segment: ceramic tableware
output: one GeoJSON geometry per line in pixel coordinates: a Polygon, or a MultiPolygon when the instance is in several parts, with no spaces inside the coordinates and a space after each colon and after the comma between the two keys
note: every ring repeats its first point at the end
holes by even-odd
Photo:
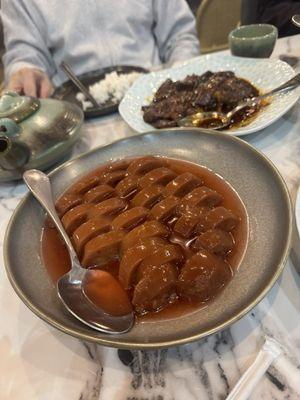
{"type": "Polygon", "coordinates": [[[270,57],[274,49],[275,45],[278,35],[278,31],[276,27],[272,25],[266,24],[254,24],[248,25],[241,26],[237,28],[230,32],[228,39],[231,52],[233,55],[241,57],[266,58],[270,57]]]}
{"type": "Polygon", "coordinates": [[[240,196],[245,205],[249,220],[249,240],[244,258],[234,277],[215,300],[190,314],[165,320],[152,321],[135,324],[130,332],[120,335],[108,335],[97,332],[79,322],[66,311],[58,299],[55,286],[49,277],[41,259],[40,240],[46,213],[31,195],[27,195],[16,209],[7,229],[4,246],[5,267],[11,284],[24,303],[37,315],[48,323],[62,331],[83,340],[89,340],[99,344],[121,348],[160,348],[183,344],[199,339],[223,329],[239,319],[253,308],[268,292],[281,274],[288,256],[291,238],[292,214],[289,194],[283,179],[270,161],[252,146],[237,138],[218,132],[213,134],[196,129],[182,130],[173,130],[155,131],[121,140],[104,147],[100,147],[73,160],[58,168],[50,174],[53,193],[55,199],[81,176],[112,159],[149,154],[166,156],[191,161],[210,168],[228,181],[240,196]]]}
{"type": "MultiPolygon", "coordinates": [[[[284,83],[295,76],[295,71],[287,64],[279,60],[271,59],[259,59],[236,57],[228,55],[218,54],[211,54],[198,57],[190,61],[169,69],[150,73],[139,78],[131,87],[127,92],[119,106],[119,112],[128,125],[138,132],[146,132],[154,128],[143,120],[142,106],[147,105],[151,102],[155,92],[166,79],[179,80],[184,79],[187,75],[196,74],[200,75],[209,70],[213,72],[222,71],[232,71],[239,77],[247,79],[263,93],[271,90],[284,83]]],[[[276,121],[290,109],[297,101],[300,95],[300,88],[290,93],[284,93],[277,95],[269,105],[261,110],[247,125],[243,126],[233,127],[224,131],[231,135],[239,136],[246,135],[261,130],[276,121]]]]}
{"type": "Polygon", "coordinates": [[[65,102],[52,99],[38,99],[26,96],[21,96],[14,92],[6,92],[0,98],[0,182],[4,182],[12,180],[21,179],[25,170],[35,168],[44,170],[61,160],[66,156],[80,135],[83,118],[83,114],[80,108],[75,105],[65,102]]]}

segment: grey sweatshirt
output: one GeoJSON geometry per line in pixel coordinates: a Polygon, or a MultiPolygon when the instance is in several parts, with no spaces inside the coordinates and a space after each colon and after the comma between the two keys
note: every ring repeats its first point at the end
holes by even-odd
{"type": "Polygon", "coordinates": [[[46,72],[57,86],[67,78],[58,68],[60,62],[64,60],[71,65],[77,74],[113,65],[124,64],[143,66],[147,68],[163,63],[170,63],[187,59],[199,54],[199,43],[196,35],[194,18],[185,0],[2,0],[1,11],[4,33],[6,52],[3,58],[6,77],[22,67],[27,66],[33,66],[46,72]]]}

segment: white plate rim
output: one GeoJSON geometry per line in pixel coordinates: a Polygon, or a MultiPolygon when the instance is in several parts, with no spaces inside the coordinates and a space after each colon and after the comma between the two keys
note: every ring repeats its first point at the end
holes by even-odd
{"type": "MultiPolygon", "coordinates": [[[[132,119],[128,110],[128,103],[130,100],[130,96],[134,96],[138,87],[142,85],[148,84],[150,78],[157,77],[157,79],[161,81],[159,77],[163,76],[167,77],[167,75],[178,72],[188,66],[201,62],[210,62],[210,60],[219,60],[220,62],[236,62],[237,64],[242,61],[252,64],[262,65],[265,63],[269,65],[273,64],[283,70],[288,71],[291,79],[296,74],[294,69],[285,62],[278,59],[258,59],[237,57],[226,54],[214,53],[216,54],[202,55],[181,63],[173,67],[153,72],[137,79],[127,92],[119,105],[119,113],[126,123],[137,132],[142,133],[155,129],[154,127],[140,120],[140,115],[138,114],[135,120],[132,119]],[[141,121],[143,126],[142,128],[140,127],[141,121]]],[[[267,120],[258,126],[251,126],[251,123],[243,129],[235,129],[224,131],[228,134],[235,136],[243,136],[262,130],[277,121],[293,107],[300,98],[300,90],[296,90],[295,95],[290,100],[286,106],[280,108],[272,120],[267,120]]]]}

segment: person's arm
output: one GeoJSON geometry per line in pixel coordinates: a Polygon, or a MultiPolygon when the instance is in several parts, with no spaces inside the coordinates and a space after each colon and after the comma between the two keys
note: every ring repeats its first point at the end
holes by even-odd
{"type": "Polygon", "coordinates": [[[174,0],[170,1],[160,0],[153,0],[154,24],[153,32],[158,45],[160,57],[162,62],[171,64],[175,62],[189,59],[200,54],[199,42],[196,32],[195,19],[185,0],[174,0]]]}
{"type": "Polygon", "coordinates": [[[291,21],[292,16],[296,14],[300,14],[300,2],[294,2],[290,0],[260,0],[258,7],[258,18],[257,22],[263,23],[267,23],[275,25],[278,29],[279,33],[279,37],[284,36],[291,35],[299,33],[299,28],[295,27],[291,21]]]}
{"type": "Polygon", "coordinates": [[[46,24],[38,10],[30,0],[2,0],[1,5],[1,15],[3,26],[4,40],[6,51],[3,58],[7,88],[26,94],[34,96],[46,97],[51,93],[52,85],[48,77],[54,74],[55,69],[50,52],[47,46],[47,37],[46,24]]]}

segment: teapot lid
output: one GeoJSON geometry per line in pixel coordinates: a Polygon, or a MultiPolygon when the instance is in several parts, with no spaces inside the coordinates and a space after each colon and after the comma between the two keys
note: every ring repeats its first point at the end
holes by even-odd
{"type": "Polygon", "coordinates": [[[18,123],[22,121],[33,113],[40,108],[40,102],[38,99],[26,96],[22,96],[17,93],[12,91],[8,91],[3,94],[0,98],[0,118],[9,118],[13,120],[18,123]]]}

